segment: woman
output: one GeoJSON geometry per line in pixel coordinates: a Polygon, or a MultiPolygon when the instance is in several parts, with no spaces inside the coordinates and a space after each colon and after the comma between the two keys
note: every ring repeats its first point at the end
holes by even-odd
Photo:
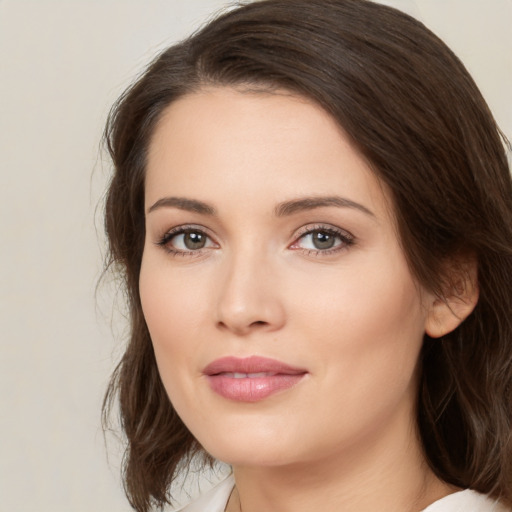
{"type": "Polygon", "coordinates": [[[271,0],[254,2],[222,15],[189,39],[163,52],[113,108],[105,134],[115,168],[106,203],[106,225],[112,261],[124,276],[132,320],[131,338],[107,394],[106,410],[118,394],[126,440],[125,487],[133,508],[145,512],[170,501],[169,485],[197,454],[230,463],[234,474],[185,511],[421,511],[502,511],[512,504],[512,448],[511,444],[512,324],[512,187],[500,134],[485,103],[464,67],[443,43],[417,21],[393,9],[362,0],[271,0]]]}

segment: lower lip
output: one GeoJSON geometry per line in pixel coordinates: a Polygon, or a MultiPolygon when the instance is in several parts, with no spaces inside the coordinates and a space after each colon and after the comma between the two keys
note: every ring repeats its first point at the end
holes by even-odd
{"type": "Polygon", "coordinates": [[[230,400],[246,402],[254,402],[262,400],[274,394],[288,389],[296,385],[306,374],[279,374],[265,377],[245,378],[233,378],[220,374],[208,376],[208,381],[212,390],[223,397],[230,400]]]}

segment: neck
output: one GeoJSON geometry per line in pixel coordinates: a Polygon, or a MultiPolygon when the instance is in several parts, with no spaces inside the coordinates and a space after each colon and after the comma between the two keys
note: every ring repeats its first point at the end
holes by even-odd
{"type": "Polygon", "coordinates": [[[234,466],[236,489],[226,511],[231,512],[255,512],[263,510],[267,512],[299,512],[317,510],[328,512],[373,512],[378,509],[393,512],[419,512],[433,502],[456,490],[437,479],[426,463],[415,428],[409,424],[405,430],[397,432],[396,425],[389,427],[389,433],[380,431],[374,439],[364,439],[360,444],[321,459],[311,460],[280,466],[258,467],[234,466]]]}

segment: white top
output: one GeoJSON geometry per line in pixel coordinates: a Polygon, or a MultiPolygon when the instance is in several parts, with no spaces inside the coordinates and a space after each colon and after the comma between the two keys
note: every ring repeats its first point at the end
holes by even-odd
{"type": "Polygon", "coordinates": [[[235,482],[233,474],[230,474],[207,492],[202,494],[199,498],[188,505],[182,508],[177,509],[175,512],[224,512],[231,493],[233,489],[235,482]]]}
{"type": "MultiPolygon", "coordinates": [[[[437,501],[426,508],[421,512],[511,512],[502,505],[484,495],[478,493],[472,490],[467,489],[447,496],[437,501]]],[[[232,473],[209,491],[201,495],[197,500],[186,506],[175,511],[176,512],[224,512],[230,495],[234,486],[234,478],[232,473]]]]}

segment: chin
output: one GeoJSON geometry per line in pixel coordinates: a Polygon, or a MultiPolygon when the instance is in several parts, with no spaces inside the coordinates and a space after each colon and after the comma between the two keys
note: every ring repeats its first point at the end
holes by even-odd
{"type": "Polygon", "coordinates": [[[213,450],[206,451],[216,459],[226,463],[234,467],[246,467],[251,466],[256,467],[272,467],[283,466],[298,462],[296,455],[296,450],[293,459],[291,454],[279,447],[267,445],[262,446],[258,443],[247,444],[240,446],[236,444],[230,446],[229,440],[225,445],[216,442],[213,450]]]}
{"type": "Polygon", "coordinates": [[[300,442],[285,432],[281,432],[259,425],[255,425],[251,428],[244,425],[233,428],[213,428],[207,433],[197,433],[196,438],[207,452],[216,459],[234,466],[275,466],[286,465],[297,461],[298,451],[296,447],[300,446],[300,442]]]}

